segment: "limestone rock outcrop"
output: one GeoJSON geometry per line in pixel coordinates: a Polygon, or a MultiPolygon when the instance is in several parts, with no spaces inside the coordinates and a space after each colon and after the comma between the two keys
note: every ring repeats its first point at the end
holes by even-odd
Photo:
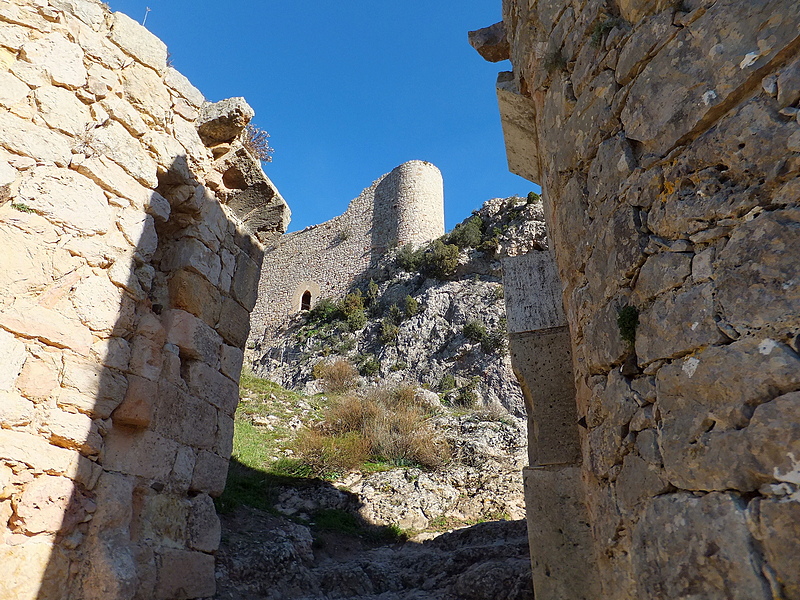
{"type": "Polygon", "coordinates": [[[232,437],[232,416],[238,401],[238,380],[264,243],[284,232],[288,213],[284,201],[242,145],[241,130],[253,111],[237,99],[237,133],[225,136],[227,147],[208,148],[197,131],[199,114],[229,115],[227,104],[214,105],[168,64],[166,45],[134,21],[94,0],[19,0],[0,3],[0,597],[20,600],[174,598],[211,597],[215,589],[213,553],[219,542],[219,524],[211,501],[224,487],[232,437]],[[231,188],[230,166],[258,174],[231,188]],[[252,186],[261,190],[260,201],[237,202],[252,186]]]}

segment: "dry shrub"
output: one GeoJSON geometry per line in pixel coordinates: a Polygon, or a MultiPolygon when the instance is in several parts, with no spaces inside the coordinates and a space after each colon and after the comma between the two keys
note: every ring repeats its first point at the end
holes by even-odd
{"type": "Polygon", "coordinates": [[[369,458],[369,442],[356,432],[331,435],[315,429],[306,429],[299,432],[295,443],[297,451],[305,464],[309,466],[312,472],[316,475],[322,477],[340,474],[351,470],[361,465],[369,458]]]}
{"type": "Polygon", "coordinates": [[[271,162],[274,150],[269,144],[269,135],[266,131],[251,123],[247,125],[245,134],[242,141],[245,148],[256,158],[264,162],[271,162]]]}
{"type": "Polygon", "coordinates": [[[344,359],[335,359],[337,360],[320,362],[314,365],[312,372],[314,378],[321,381],[323,389],[327,392],[333,394],[341,394],[356,387],[359,375],[358,370],[348,361],[344,359]]]}
{"type": "MultiPolygon", "coordinates": [[[[395,388],[377,388],[362,396],[343,396],[333,401],[326,413],[324,423],[320,430],[304,434],[303,441],[297,448],[302,459],[316,472],[324,468],[335,471],[331,464],[336,464],[338,468],[345,468],[343,461],[337,458],[344,440],[362,440],[366,448],[366,459],[388,462],[403,466],[417,465],[432,469],[438,468],[450,459],[450,450],[446,442],[439,436],[431,425],[429,408],[419,399],[413,387],[404,386],[395,388]]],[[[354,456],[356,451],[348,447],[347,454],[354,456]]]]}

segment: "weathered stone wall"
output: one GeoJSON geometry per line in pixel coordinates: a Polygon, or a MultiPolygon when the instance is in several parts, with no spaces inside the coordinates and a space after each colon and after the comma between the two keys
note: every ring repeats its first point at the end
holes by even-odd
{"type": "Polygon", "coordinates": [[[0,597],[17,599],[162,599],[208,597],[214,593],[214,552],[219,541],[219,525],[212,501],[225,484],[244,347],[265,242],[282,233],[289,215],[283,201],[241,144],[241,132],[253,112],[239,98],[210,106],[187,80],[167,64],[166,46],[137,23],[93,0],[24,0],[0,3],[0,597]]]}
{"type": "Polygon", "coordinates": [[[328,221],[282,237],[275,246],[267,249],[259,289],[259,299],[253,312],[252,340],[269,341],[280,327],[301,310],[302,295],[310,291],[312,307],[321,298],[342,298],[358,278],[368,276],[369,271],[388,250],[399,245],[410,244],[421,245],[444,234],[443,182],[439,170],[429,162],[409,161],[382,176],[350,203],[345,213],[328,221]]]}
{"type": "MultiPolygon", "coordinates": [[[[800,386],[798,265],[800,261],[800,123],[800,4],[793,0],[685,0],[679,3],[584,0],[504,0],[503,16],[513,72],[498,79],[498,94],[511,170],[542,185],[547,221],[561,279],[576,381],[577,434],[580,440],[582,485],[545,498],[543,489],[530,490],[538,506],[579,501],[587,506],[593,541],[576,539],[570,567],[591,570],[602,589],[594,598],[800,599],[800,386]],[[628,304],[641,312],[633,346],[620,338],[618,311],[628,304]],[[585,563],[586,545],[594,544],[595,568],[585,563]]],[[[550,574],[547,598],[585,597],[564,583],[570,568],[550,574]]],[[[537,542],[543,554],[557,541],[545,534],[537,542]]]]}

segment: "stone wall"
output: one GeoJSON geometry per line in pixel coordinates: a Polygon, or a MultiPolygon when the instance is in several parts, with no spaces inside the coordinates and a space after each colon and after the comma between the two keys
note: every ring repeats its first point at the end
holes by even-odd
{"type": "Polygon", "coordinates": [[[225,484],[243,354],[264,244],[283,232],[289,215],[285,204],[240,140],[252,111],[240,98],[211,105],[168,63],[166,46],[131,19],[93,0],[23,0],[0,3],[0,597],[19,600],[195,598],[214,595],[214,557],[221,533],[212,500],[225,484]]]}
{"type": "Polygon", "coordinates": [[[535,591],[549,598],[668,598],[743,599],[800,598],[800,364],[799,349],[800,169],[800,4],[792,0],[686,0],[682,1],[503,0],[503,25],[492,28],[496,35],[472,35],[474,43],[493,59],[511,57],[513,71],[498,78],[498,95],[511,170],[542,185],[547,221],[560,276],[574,367],[576,422],[572,427],[580,442],[581,458],[562,464],[580,470],[580,485],[531,487],[528,492],[539,555],[554,551],[563,561],[535,591]],[[565,529],[560,537],[552,535],[548,509],[577,502],[586,508],[591,539],[565,529]],[[633,344],[622,339],[616,318],[625,305],[640,310],[633,344]],[[568,578],[577,571],[589,572],[599,592],[574,590],[568,578]],[[558,546],[575,534],[571,549],[558,546]]]}
{"type": "Polygon", "coordinates": [[[253,341],[268,342],[289,319],[300,312],[303,294],[310,291],[312,307],[321,298],[342,298],[357,280],[369,275],[369,271],[387,251],[399,245],[409,244],[420,245],[444,235],[443,182],[439,171],[433,164],[422,161],[409,161],[382,176],[350,203],[345,213],[328,221],[282,237],[276,245],[267,249],[259,289],[259,299],[253,312],[253,341]]]}

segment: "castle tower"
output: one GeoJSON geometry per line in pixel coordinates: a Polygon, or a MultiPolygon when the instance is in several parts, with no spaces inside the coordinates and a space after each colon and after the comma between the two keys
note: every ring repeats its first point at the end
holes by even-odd
{"type": "Polygon", "coordinates": [[[380,181],[375,191],[373,227],[373,247],[382,250],[411,243],[418,246],[437,238],[445,233],[444,213],[443,181],[439,169],[430,162],[414,160],[402,164],[394,169],[380,181]]]}

